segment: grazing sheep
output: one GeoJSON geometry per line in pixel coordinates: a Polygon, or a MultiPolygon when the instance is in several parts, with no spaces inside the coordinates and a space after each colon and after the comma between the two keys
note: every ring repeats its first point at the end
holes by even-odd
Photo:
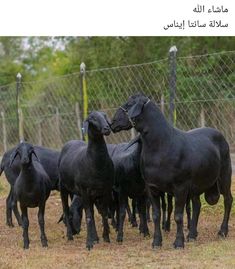
{"type": "Polygon", "coordinates": [[[10,166],[13,164],[17,155],[19,156],[21,169],[19,175],[16,180],[13,191],[15,200],[19,201],[22,214],[23,237],[24,243],[24,249],[29,249],[29,242],[28,229],[29,225],[28,214],[28,208],[39,207],[38,216],[38,220],[40,228],[41,234],[41,242],[43,247],[48,247],[46,235],[44,229],[44,217],[46,200],[47,200],[50,194],[51,188],[51,182],[48,176],[43,167],[40,163],[38,158],[35,152],[34,146],[28,143],[22,142],[16,148],[12,153],[11,157],[10,166]],[[32,158],[33,154],[37,159],[35,162],[32,158]]]}

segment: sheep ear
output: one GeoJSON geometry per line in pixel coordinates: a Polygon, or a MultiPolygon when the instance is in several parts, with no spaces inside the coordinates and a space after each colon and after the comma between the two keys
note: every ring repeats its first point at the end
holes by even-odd
{"type": "Polygon", "coordinates": [[[11,167],[15,159],[18,154],[18,151],[16,150],[14,150],[10,156],[10,162],[9,167],[11,167]]]}
{"type": "Polygon", "coordinates": [[[32,152],[32,153],[36,158],[36,159],[39,163],[40,161],[34,149],[32,152]]]}
{"type": "Polygon", "coordinates": [[[129,118],[134,118],[140,115],[143,109],[144,103],[140,102],[137,103],[130,108],[130,110],[128,110],[128,114],[129,118]]]}
{"type": "Polygon", "coordinates": [[[83,126],[82,130],[84,135],[86,135],[88,132],[88,128],[89,124],[88,120],[86,120],[83,122],[83,126]]]}

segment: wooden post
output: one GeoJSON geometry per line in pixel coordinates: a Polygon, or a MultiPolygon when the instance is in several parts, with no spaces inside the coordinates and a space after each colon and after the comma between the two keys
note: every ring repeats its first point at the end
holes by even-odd
{"type": "MultiPolygon", "coordinates": [[[[80,91],[82,99],[82,105],[81,110],[82,108],[82,114],[81,119],[82,117],[82,124],[87,117],[88,115],[88,96],[86,84],[86,67],[85,63],[82,62],[80,66],[80,91]]],[[[83,135],[83,140],[87,142],[88,141],[88,137],[83,135]]]]}
{"type": "Polygon", "coordinates": [[[172,46],[169,51],[169,62],[170,68],[169,87],[170,94],[169,113],[169,120],[173,127],[174,126],[176,125],[176,112],[175,105],[176,87],[176,58],[177,50],[176,46],[172,46]]]}
{"type": "Polygon", "coordinates": [[[56,118],[55,122],[56,126],[56,131],[58,139],[58,145],[56,146],[61,147],[62,142],[61,144],[60,126],[60,116],[58,107],[56,107],[56,116],[55,114],[56,118]]]}
{"type": "Polygon", "coordinates": [[[24,139],[24,122],[23,113],[21,108],[18,108],[19,124],[19,137],[20,141],[23,141],[24,139]]]}
{"type": "Polygon", "coordinates": [[[202,107],[200,115],[200,125],[201,127],[205,127],[205,117],[204,108],[202,107]]]}
{"type": "Polygon", "coordinates": [[[22,111],[20,107],[20,103],[19,96],[20,94],[21,80],[22,77],[20,73],[18,73],[16,77],[17,78],[16,89],[16,107],[17,123],[18,131],[19,141],[20,141],[24,140],[23,123],[23,115],[22,111]]]}
{"type": "Polygon", "coordinates": [[[76,113],[77,126],[79,134],[79,139],[83,140],[81,139],[83,139],[82,128],[82,124],[80,116],[81,114],[79,104],[77,101],[75,104],[75,115],[76,113]]]}
{"type": "Polygon", "coordinates": [[[3,140],[4,152],[8,151],[7,150],[7,139],[6,126],[5,119],[5,115],[4,111],[1,111],[2,123],[3,136],[3,140]]]}
{"type": "Polygon", "coordinates": [[[40,119],[38,122],[38,145],[42,146],[42,128],[41,123],[42,123],[40,119]]]}

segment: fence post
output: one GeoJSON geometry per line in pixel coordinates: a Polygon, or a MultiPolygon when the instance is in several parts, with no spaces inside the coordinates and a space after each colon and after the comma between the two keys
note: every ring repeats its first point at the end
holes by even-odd
{"type": "Polygon", "coordinates": [[[79,102],[76,102],[75,105],[75,111],[77,122],[77,126],[79,133],[80,140],[81,139],[83,139],[82,127],[81,114],[80,108],[79,106],[79,102]]]}
{"type": "Polygon", "coordinates": [[[176,56],[177,50],[176,46],[172,46],[169,51],[169,66],[170,70],[169,85],[170,96],[169,111],[169,121],[174,127],[176,123],[176,112],[175,105],[176,87],[176,56]]]}
{"type": "MultiPolygon", "coordinates": [[[[88,99],[86,83],[86,67],[85,63],[82,62],[80,66],[80,94],[81,92],[82,105],[81,109],[82,113],[81,120],[82,118],[82,123],[87,118],[88,114],[88,99]]],[[[84,136],[84,133],[82,136],[83,140],[87,141],[87,137],[84,136]]]]}
{"type": "Polygon", "coordinates": [[[8,151],[7,150],[7,139],[6,126],[5,119],[5,115],[4,111],[1,111],[2,123],[3,136],[3,140],[4,152],[8,151]]]}
{"type": "Polygon", "coordinates": [[[21,109],[20,108],[20,100],[19,100],[21,84],[21,79],[22,77],[20,73],[18,73],[16,77],[17,78],[16,89],[16,106],[17,112],[16,110],[17,122],[18,135],[19,141],[25,140],[24,139],[23,120],[23,114],[21,109]]]}
{"type": "Polygon", "coordinates": [[[55,121],[56,127],[56,131],[58,139],[58,146],[57,144],[58,148],[60,148],[62,144],[61,140],[60,127],[60,116],[58,107],[55,107],[56,111],[55,111],[56,113],[55,118],[56,116],[55,121]]]}
{"type": "Polygon", "coordinates": [[[38,129],[38,145],[42,146],[42,125],[41,127],[42,122],[43,121],[39,120],[37,125],[38,129]]]}
{"type": "Polygon", "coordinates": [[[20,141],[23,141],[24,139],[24,121],[23,112],[21,108],[18,109],[19,121],[19,137],[20,141]]]}
{"type": "Polygon", "coordinates": [[[200,127],[205,127],[205,116],[204,109],[202,106],[200,114],[200,127]]]}

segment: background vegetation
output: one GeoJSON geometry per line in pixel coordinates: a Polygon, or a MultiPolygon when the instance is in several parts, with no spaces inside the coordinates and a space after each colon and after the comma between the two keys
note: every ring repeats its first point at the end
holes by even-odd
{"type": "MultiPolygon", "coordinates": [[[[170,74],[169,55],[168,51],[172,45],[176,45],[178,50],[176,64],[177,81],[176,98],[176,127],[185,130],[200,127],[204,125],[216,128],[225,135],[234,151],[235,148],[235,37],[0,37],[0,126],[3,131],[0,132],[0,153],[18,143],[18,130],[16,112],[16,75],[19,71],[22,75],[22,81],[20,89],[20,107],[22,111],[24,122],[24,138],[33,143],[60,149],[66,141],[77,138],[81,138],[81,130],[79,120],[82,121],[82,110],[83,105],[81,92],[80,69],[81,61],[86,63],[86,81],[88,93],[88,110],[103,110],[111,117],[116,109],[132,94],[141,91],[159,103],[163,100],[165,117],[169,118],[169,80],[170,74]],[[5,133],[6,142],[4,143],[4,124],[6,129],[5,133]]],[[[110,136],[107,141],[113,143],[128,141],[131,137],[131,133],[123,132],[122,133],[110,136]]]]}
{"type": "Polygon", "coordinates": [[[186,56],[234,50],[235,46],[235,37],[0,37],[0,85],[4,85],[15,81],[16,72],[21,72],[25,81],[34,80],[39,80],[56,76],[64,75],[79,71],[80,63],[85,62],[88,70],[99,68],[110,67],[122,65],[128,65],[147,62],[162,59],[168,57],[168,50],[172,45],[176,45],[178,49],[178,56],[186,56]]]}

